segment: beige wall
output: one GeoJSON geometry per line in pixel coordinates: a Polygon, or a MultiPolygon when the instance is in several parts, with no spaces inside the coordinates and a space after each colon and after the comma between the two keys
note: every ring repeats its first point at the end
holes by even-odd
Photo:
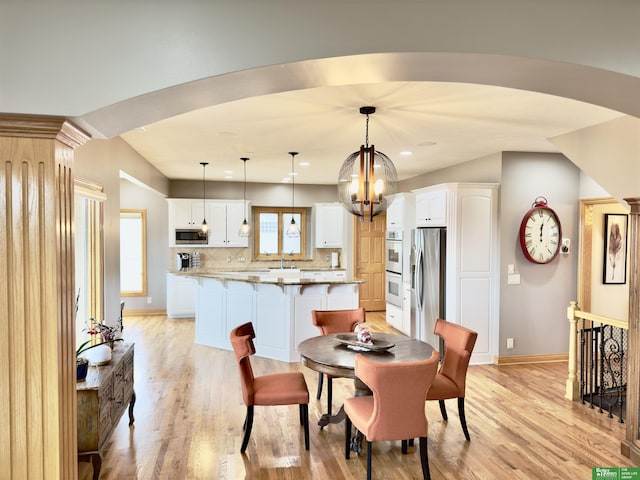
{"type": "MultiPolygon", "coordinates": [[[[592,213],[592,257],[590,277],[591,305],[590,312],[616,319],[627,321],[628,317],[629,295],[629,276],[627,272],[625,284],[603,284],[605,221],[605,214],[612,213],[629,214],[629,209],[622,205],[605,204],[603,205],[594,205],[592,213]]],[[[630,253],[627,249],[627,266],[630,253]]]]}
{"type": "Polygon", "coordinates": [[[117,319],[120,313],[120,271],[119,267],[120,257],[120,170],[130,171],[153,184],[160,191],[168,192],[168,181],[159,172],[123,141],[118,138],[108,140],[91,140],[75,151],[75,175],[92,181],[103,186],[107,198],[105,202],[104,211],[105,276],[104,280],[105,290],[105,319],[117,319]]]}

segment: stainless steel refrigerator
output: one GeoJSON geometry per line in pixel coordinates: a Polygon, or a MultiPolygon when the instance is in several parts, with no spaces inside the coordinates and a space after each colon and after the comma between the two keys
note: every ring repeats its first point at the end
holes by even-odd
{"type": "Polygon", "coordinates": [[[441,318],[445,319],[445,296],[446,228],[419,228],[412,231],[411,266],[412,306],[412,326],[415,337],[430,344],[440,351],[440,343],[438,337],[433,332],[436,319],[441,318]]]}

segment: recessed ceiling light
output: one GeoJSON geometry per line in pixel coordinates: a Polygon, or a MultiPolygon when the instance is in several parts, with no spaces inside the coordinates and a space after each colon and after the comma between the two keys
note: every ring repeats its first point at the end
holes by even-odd
{"type": "Polygon", "coordinates": [[[234,172],[231,170],[224,170],[223,173],[226,174],[231,174],[234,172]]]}
{"type": "Polygon", "coordinates": [[[133,131],[138,132],[146,132],[146,130],[144,126],[140,126],[135,128],[134,127],[133,131]]]}
{"type": "Polygon", "coordinates": [[[224,178],[227,179],[233,179],[233,176],[227,175],[225,175],[224,178]]]}
{"type": "Polygon", "coordinates": [[[290,177],[285,177],[287,178],[283,178],[281,182],[284,183],[288,183],[290,181],[290,177]]]}
{"type": "Polygon", "coordinates": [[[414,153],[411,151],[401,151],[400,154],[402,156],[410,156],[414,153]]]}
{"type": "Polygon", "coordinates": [[[310,163],[308,162],[300,162],[299,165],[305,167],[310,165],[310,163]]]}
{"type": "Polygon", "coordinates": [[[289,175],[292,176],[296,176],[298,175],[297,172],[290,172],[289,175]]]}

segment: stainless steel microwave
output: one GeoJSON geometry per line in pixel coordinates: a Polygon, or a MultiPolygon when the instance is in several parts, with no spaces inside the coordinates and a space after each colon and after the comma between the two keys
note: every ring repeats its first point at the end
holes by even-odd
{"type": "Polygon", "coordinates": [[[208,244],[208,234],[203,232],[199,229],[175,229],[175,245],[192,245],[197,244],[204,245],[208,244]]]}

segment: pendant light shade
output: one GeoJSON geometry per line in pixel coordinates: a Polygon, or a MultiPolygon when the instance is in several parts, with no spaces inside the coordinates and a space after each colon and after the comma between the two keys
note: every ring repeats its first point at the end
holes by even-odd
{"type": "Polygon", "coordinates": [[[203,168],[203,183],[202,181],[203,189],[203,220],[201,226],[201,231],[204,236],[208,233],[208,225],[206,221],[206,216],[205,193],[205,169],[208,164],[208,162],[200,162],[203,168]]]}
{"type": "Polygon", "coordinates": [[[349,155],[341,167],[338,180],[338,195],[345,208],[354,215],[359,216],[363,220],[367,217],[371,222],[374,217],[387,209],[387,201],[385,197],[396,192],[397,184],[397,174],[394,164],[384,153],[376,151],[374,145],[369,146],[368,130],[369,120],[369,115],[375,113],[376,107],[366,106],[360,108],[360,113],[366,115],[366,124],[365,145],[361,145],[360,150],[349,155]]]}
{"type": "Polygon", "coordinates": [[[243,195],[244,215],[244,219],[241,225],[238,233],[240,237],[248,237],[252,234],[251,226],[247,220],[247,215],[246,192],[246,162],[250,159],[245,157],[244,157],[240,159],[243,161],[244,171],[244,182],[243,195]]]}
{"type": "Polygon", "coordinates": [[[294,216],[295,192],[295,179],[294,158],[299,152],[288,152],[291,157],[291,168],[292,190],[292,200],[291,217],[291,221],[286,231],[286,236],[293,238],[300,236],[300,227],[296,224],[294,216]]]}

